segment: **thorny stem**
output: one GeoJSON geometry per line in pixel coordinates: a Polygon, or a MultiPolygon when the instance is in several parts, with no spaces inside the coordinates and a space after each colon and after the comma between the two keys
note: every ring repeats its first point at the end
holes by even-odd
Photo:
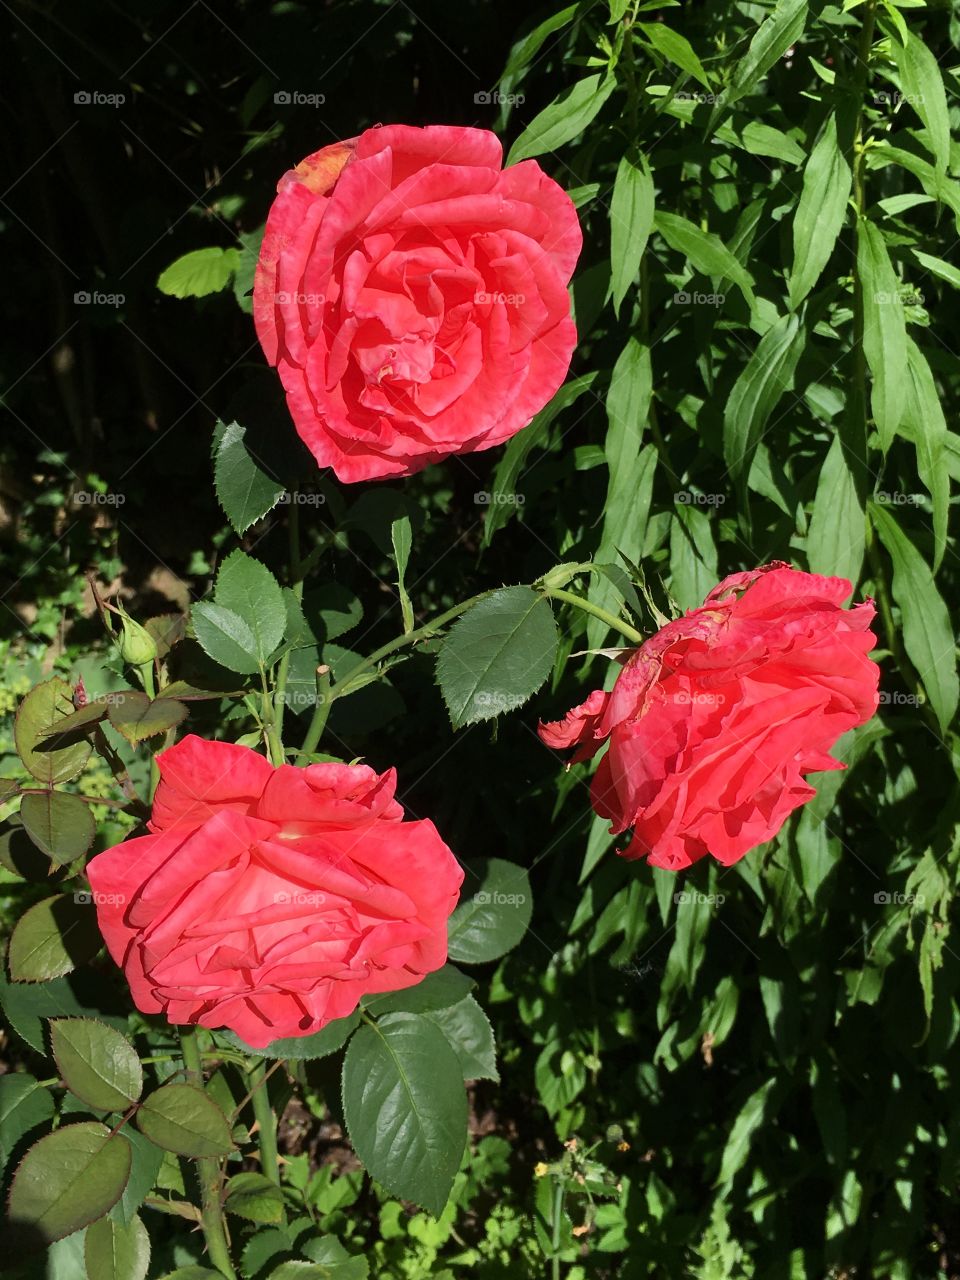
{"type": "MultiPolygon", "coordinates": [[[[211,1262],[230,1280],[237,1280],[236,1272],[231,1261],[220,1198],[222,1177],[221,1163],[217,1157],[201,1157],[196,1162],[201,1195],[201,1224],[211,1262]]],[[[185,1025],[178,1028],[186,1073],[195,1083],[202,1086],[202,1065],[196,1026],[185,1025]]]]}

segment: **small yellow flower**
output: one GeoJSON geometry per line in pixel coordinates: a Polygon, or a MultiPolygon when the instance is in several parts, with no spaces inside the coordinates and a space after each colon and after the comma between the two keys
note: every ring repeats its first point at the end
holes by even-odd
{"type": "Polygon", "coordinates": [[[548,1172],[549,1167],[547,1163],[541,1161],[536,1164],[534,1170],[535,1176],[539,1178],[545,1176],[548,1172]]]}
{"type": "Polygon", "coordinates": [[[625,1152],[630,1150],[630,1143],[622,1139],[617,1145],[617,1150],[621,1152],[625,1152]]]}

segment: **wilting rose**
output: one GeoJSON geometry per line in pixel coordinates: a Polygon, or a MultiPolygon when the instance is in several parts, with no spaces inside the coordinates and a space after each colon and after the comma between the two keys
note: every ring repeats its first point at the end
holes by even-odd
{"type": "Polygon", "coordinates": [[[358,137],[320,149],[283,176],[267,221],[252,297],[255,327],[268,361],[277,367],[297,431],[321,466],[330,466],[344,482],[410,474],[452,454],[487,449],[513,437],[550,399],[564,380],[577,337],[566,289],[583,241],[570,197],[530,159],[503,170],[500,141],[489,131],[449,126],[394,126],[371,128],[358,137]]]}
{"type": "Polygon", "coordinates": [[[137,1006],[144,1013],[164,1013],[171,1022],[232,1029],[250,1046],[261,1047],[278,1038],[306,1035],[353,1011],[362,996],[409,987],[446,962],[448,917],[455,906],[463,876],[459,864],[430,821],[403,821],[403,808],[394,800],[395,771],[380,775],[363,765],[273,766],[251,749],[189,736],[159,756],[160,776],[148,834],[99,853],[88,866],[100,927],[113,959],[123,967],[137,1006]]]}
{"type": "Polygon", "coordinates": [[[632,840],[624,855],[668,869],[682,869],[708,854],[727,866],[777,833],[790,813],[816,794],[804,775],[844,767],[827,753],[841,735],[871,718],[877,706],[878,666],[867,656],[877,641],[869,629],[875,612],[869,601],[846,611],[839,606],[853,591],[849,581],[798,572],[779,562],[754,571],[731,575],[710,592],[702,606],[663,627],[629,657],[611,692],[597,690],[559,722],[539,726],[542,739],[551,747],[579,746],[574,759],[590,758],[609,738],[609,750],[600,762],[591,788],[595,812],[612,820],[614,834],[633,828],[632,840]]]}

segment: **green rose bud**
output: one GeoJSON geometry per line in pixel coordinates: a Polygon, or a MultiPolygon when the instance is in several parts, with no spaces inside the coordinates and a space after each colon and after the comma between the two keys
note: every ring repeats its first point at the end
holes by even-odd
{"type": "Polygon", "coordinates": [[[120,605],[118,610],[122,620],[122,629],[119,641],[120,652],[124,661],[136,666],[153,661],[157,656],[157,648],[154,640],[144,627],[130,618],[120,605]]]}

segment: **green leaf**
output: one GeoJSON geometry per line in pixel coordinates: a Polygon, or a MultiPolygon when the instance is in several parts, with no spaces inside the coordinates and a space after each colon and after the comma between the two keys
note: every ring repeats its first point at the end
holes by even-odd
{"type": "Polygon", "coordinates": [[[329,583],[323,586],[306,592],[302,604],[305,616],[312,633],[320,643],[332,641],[356,627],[363,618],[363,604],[352,591],[338,583],[329,583]]]}
{"type": "Polygon", "coordinates": [[[214,598],[216,604],[237,614],[248,622],[254,636],[254,652],[259,662],[264,664],[282,640],[286,622],[286,614],[281,587],[273,574],[260,562],[237,549],[221,565],[217,578],[214,598]]]}
{"type": "Polygon", "coordinates": [[[914,341],[907,336],[908,373],[905,405],[901,433],[912,438],[916,447],[918,472],[932,499],[935,542],[934,573],[938,570],[945,555],[950,496],[950,477],[944,458],[948,428],[930,365],[914,341]]]}
{"type": "Polygon", "coordinates": [[[8,1214],[14,1226],[39,1236],[49,1243],[67,1236],[103,1216],[120,1198],[129,1173],[131,1157],[129,1145],[121,1133],[113,1134],[103,1123],[82,1122],[66,1125],[41,1139],[26,1153],[16,1172],[9,1195],[8,1214]]]}
{"type": "Polygon", "coordinates": [[[491,494],[487,512],[485,516],[483,546],[488,547],[493,536],[517,511],[516,493],[518,480],[531,449],[545,442],[551,424],[561,411],[575,402],[596,380],[597,372],[591,372],[565,384],[528,425],[508,442],[495,471],[491,494]]]}
{"type": "Polygon", "coordinates": [[[778,0],[774,12],[764,19],[754,34],[747,50],[735,63],[732,76],[722,95],[722,106],[726,108],[753,91],[772,66],[780,60],[789,48],[797,42],[804,30],[808,8],[806,0],[778,0]]]}
{"type": "Polygon", "coordinates": [[[951,132],[944,82],[937,59],[919,36],[912,32],[905,31],[903,44],[891,40],[891,51],[897,63],[904,100],[912,107],[923,122],[926,132],[925,141],[927,148],[935,158],[937,168],[944,172],[950,164],[951,132]]]}
{"type": "Polygon", "coordinates": [[[836,434],[833,439],[821,469],[805,545],[809,570],[816,574],[845,577],[855,584],[860,577],[865,547],[865,511],[857,493],[854,478],[846,459],[840,435],[836,434]]]}
{"type": "Polygon", "coordinates": [[[424,1016],[405,1014],[389,1014],[373,1025],[363,1025],[350,1042],[344,1061],[342,1077],[344,1113],[352,1145],[372,1176],[396,1196],[417,1202],[438,1218],[447,1202],[466,1142],[467,1106],[459,1060],[442,1032],[424,1016]]]}
{"type": "Polygon", "coordinates": [[[192,251],[178,258],[161,273],[157,281],[157,287],[162,293],[179,298],[204,296],[221,291],[227,287],[241,261],[241,250],[236,248],[208,247],[192,251]]]}
{"type": "Polygon", "coordinates": [[[121,1199],[111,1211],[114,1220],[128,1225],[155,1185],[164,1157],[164,1152],[136,1129],[127,1124],[123,1131],[132,1151],[131,1171],[121,1199]]]}
{"type": "Polygon", "coordinates": [[[122,1224],[109,1217],[103,1218],[89,1226],[85,1234],[84,1253],[87,1275],[98,1280],[146,1280],[151,1254],[149,1236],[140,1218],[135,1215],[129,1224],[122,1224]]]}
{"type": "Polygon", "coordinates": [[[832,254],[845,219],[852,183],[852,171],[838,143],[836,115],[831,112],[804,168],[802,190],[793,221],[793,263],[789,277],[789,296],[791,309],[795,310],[815,285],[832,254]]]}
{"type": "Polygon", "coordinates": [[[445,639],[437,662],[437,678],[454,728],[488,719],[523,705],[543,684],[552,668],[559,638],[550,604],[527,586],[516,586],[500,589],[468,610],[455,624],[445,639]]]}
{"type": "Polygon", "coordinates": [[[363,999],[364,1008],[376,1016],[392,1012],[420,1013],[445,1008],[458,1003],[467,996],[475,984],[473,979],[456,969],[453,965],[447,964],[440,969],[428,974],[417,984],[399,991],[370,996],[363,999]]]}
{"type": "Polygon", "coordinates": [[[49,857],[43,854],[32,840],[28,837],[19,820],[19,815],[12,815],[0,835],[0,862],[8,871],[24,880],[35,883],[44,883],[50,888],[67,874],[67,868],[52,868],[49,857]]]}
{"type": "Polygon", "coordinates": [[[223,1275],[220,1271],[214,1271],[198,1265],[188,1265],[171,1272],[165,1273],[161,1280],[224,1280],[223,1275]]]}
{"type": "Polygon", "coordinates": [[[531,121],[514,143],[506,160],[507,165],[557,150],[578,136],[594,119],[616,86],[615,76],[595,74],[583,79],[564,91],[531,121]]]}
{"type": "Polygon", "coordinates": [[[45,1018],[67,1016],[102,1016],[104,1021],[126,1025],[126,1015],[121,1018],[100,1013],[104,995],[102,979],[96,978],[88,971],[82,971],[69,979],[60,978],[38,983],[9,982],[0,965],[0,1005],[9,1023],[23,1040],[41,1055],[48,1053],[45,1018]]]}
{"type": "Polygon", "coordinates": [[[881,507],[870,504],[870,518],[893,562],[892,593],[901,611],[903,639],[907,654],[918,672],[944,734],[956,711],[960,694],[955,653],[956,642],[948,608],[937,588],[930,569],[921,555],[890,513],[881,507]]]}
{"type": "Polygon", "coordinates": [[[35,904],[19,920],[10,939],[8,961],[11,978],[17,982],[41,982],[64,975],[93,957],[102,945],[95,913],[88,905],[65,896],[55,896],[35,904]]]}
{"type": "Polygon", "coordinates": [[[152,700],[143,692],[133,691],[117,696],[109,705],[109,721],[132,746],[146,739],[167,731],[182,722],[188,714],[188,708],[182,703],[169,697],[159,697],[152,700]]]}
{"type": "Polygon", "coordinates": [[[709,90],[711,85],[703,66],[691,45],[686,38],[662,23],[640,23],[635,24],[652,46],[668,60],[693,77],[709,90]]]}
{"type": "Polygon", "coordinates": [[[253,1222],[270,1224],[282,1222],[284,1215],[284,1203],[282,1189],[262,1174],[255,1172],[243,1172],[235,1175],[227,1181],[225,1207],[228,1212],[253,1222]]]}
{"type": "Polygon", "coordinates": [[[445,1008],[428,1011],[425,1016],[438,1026],[452,1046],[460,1061],[464,1080],[486,1079],[499,1080],[493,1031],[485,1014],[473,996],[469,995],[457,1003],[445,1008]]]}
{"type": "Polygon", "coordinates": [[[66,781],[80,772],[88,761],[92,748],[86,740],[61,747],[51,748],[43,740],[44,736],[57,729],[63,720],[74,713],[71,686],[55,676],[33,688],[23,699],[17,713],[14,732],[16,749],[27,771],[44,784],[51,785],[66,781]]]}
{"type": "Polygon", "coordinates": [[[364,1258],[352,1258],[345,1262],[323,1262],[319,1263],[300,1261],[290,1261],[282,1263],[278,1268],[270,1273],[268,1280],[366,1280],[369,1274],[369,1266],[364,1258]]]}
{"type": "Polygon", "coordinates": [[[881,231],[866,218],[860,218],[857,266],[862,284],[864,320],[863,351],[872,376],[871,407],[884,453],[888,449],[903,418],[906,398],[906,380],[904,375],[907,365],[906,331],[903,305],[900,296],[900,283],[892,265],[881,231]]]}
{"type": "Polygon", "coordinates": [[[191,607],[191,619],[197,640],[207,655],[222,666],[241,674],[255,674],[259,669],[256,638],[248,622],[239,614],[214,603],[198,602],[191,607]]]}
{"type": "Polygon", "coordinates": [[[724,413],[724,456],[731,474],[741,487],[745,486],[756,449],[774,409],[791,384],[797,364],[805,343],[805,332],[797,315],[791,313],[780,317],[764,334],[731,390],[724,413]]]}
{"type": "Polygon", "coordinates": [[[641,261],[654,220],[655,200],[653,177],[646,157],[641,153],[636,161],[626,152],[619,162],[610,204],[611,252],[612,285],[614,309],[617,314],[627,292],[638,276],[641,261]]]}
{"type": "Polygon", "coordinates": [[[700,606],[708,591],[717,583],[717,555],[710,519],[703,509],[683,503],[677,503],[671,524],[670,533],[670,593],[683,610],[700,606]]]}
{"type": "Polygon", "coordinates": [[[0,1173],[5,1168],[14,1149],[24,1135],[37,1126],[51,1119],[54,1113],[53,1099],[48,1089],[41,1086],[35,1077],[25,1072],[11,1072],[0,1076],[0,1173]]]}
{"type": "Polygon", "coordinates": [[[414,619],[412,605],[405,586],[405,578],[412,546],[412,525],[408,516],[402,515],[391,523],[391,536],[398,577],[397,585],[400,601],[405,635],[413,629],[414,619]]]}
{"type": "Polygon", "coordinates": [[[960,269],[942,259],[913,248],[913,253],[920,265],[956,289],[960,289],[960,269]]]}
{"type": "Polygon", "coordinates": [[[497,959],[517,945],[526,932],[532,914],[533,898],[526,870],[518,865],[499,859],[481,859],[469,865],[468,887],[461,892],[461,901],[450,918],[448,929],[448,953],[451,960],[466,963],[483,963],[497,959]]]}
{"type": "Polygon", "coordinates": [[[240,535],[275,507],[284,492],[284,485],[269,473],[262,462],[251,454],[245,440],[246,429],[234,421],[228,424],[217,424],[221,429],[215,438],[214,459],[214,475],[217,498],[235,531],[240,535]]]}
{"type": "Polygon", "coordinates": [[[570,23],[576,15],[580,4],[572,4],[552,15],[519,40],[511,49],[504,72],[503,81],[512,80],[531,62],[548,37],[570,23]]]}
{"type": "Polygon", "coordinates": [[[776,1085],[776,1079],[770,1079],[752,1094],[737,1116],[733,1124],[723,1153],[720,1172],[716,1183],[717,1187],[727,1185],[746,1162],[753,1135],[762,1125],[772,1119],[773,1109],[771,1098],[776,1085]]]}
{"type": "Polygon", "coordinates": [[[108,1111],[123,1110],[140,1097],[143,1084],[143,1073],[136,1051],[126,1038],[113,1028],[91,1019],[56,1019],[50,1025],[52,1053],[65,1084],[78,1097],[95,1110],[108,1111]]]}
{"type": "Polygon", "coordinates": [[[687,258],[696,270],[707,276],[731,280],[741,289],[749,306],[753,306],[754,300],[752,290],[753,278],[716,234],[703,230],[686,218],[660,209],[654,216],[654,225],[670,247],[687,258]]]}
{"type": "Polygon", "coordinates": [[[361,1017],[355,1012],[345,1017],[334,1020],[318,1032],[305,1036],[279,1039],[261,1048],[250,1047],[232,1032],[223,1030],[216,1032],[217,1037],[249,1054],[261,1057],[307,1060],[325,1057],[338,1051],[345,1043],[359,1023],[361,1017]]]}
{"type": "Polygon", "coordinates": [[[90,734],[94,726],[106,718],[109,708],[109,704],[106,698],[98,698],[58,720],[40,734],[43,750],[62,747],[90,734]]]}
{"type": "Polygon", "coordinates": [[[163,1086],[145,1098],[136,1115],[137,1124],[143,1134],[158,1146],[182,1156],[192,1157],[223,1156],[234,1150],[228,1119],[218,1106],[202,1089],[190,1084],[172,1083],[163,1086]]]}
{"type": "Polygon", "coordinates": [[[75,795],[51,790],[43,793],[23,795],[19,816],[25,830],[35,845],[57,865],[68,864],[84,854],[92,843],[96,834],[96,825],[89,806],[75,795]]]}

